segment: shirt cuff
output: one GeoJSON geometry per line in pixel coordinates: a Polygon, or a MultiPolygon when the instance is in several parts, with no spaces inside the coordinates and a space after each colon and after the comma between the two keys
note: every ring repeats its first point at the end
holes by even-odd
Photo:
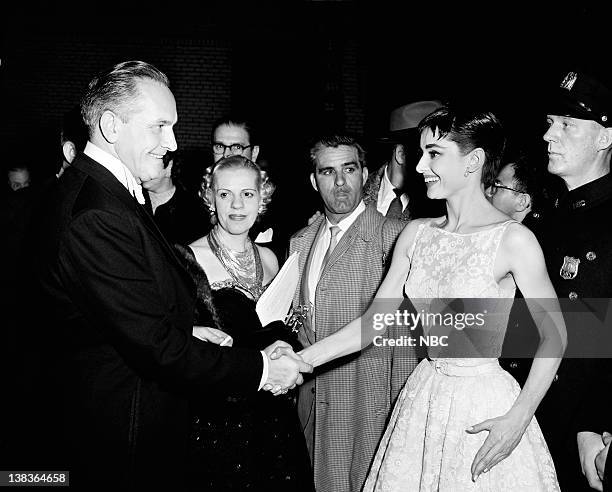
{"type": "Polygon", "coordinates": [[[258,391],[261,390],[268,378],[269,368],[269,363],[268,358],[264,351],[260,351],[262,355],[263,359],[263,368],[262,375],[259,386],[258,391]]]}

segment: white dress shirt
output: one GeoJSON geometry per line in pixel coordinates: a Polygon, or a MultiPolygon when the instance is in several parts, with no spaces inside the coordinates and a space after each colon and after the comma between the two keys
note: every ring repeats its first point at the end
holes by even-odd
{"type": "Polygon", "coordinates": [[[311,261],[308,280],[309,298],[311,305],[315,306],[315,297],[316,289],[324,256],[329,246],[331,239],[330,226],[337,225],[340,229],[337,236],[338,244],[344,234],[356,220],[361,213],[365,211],[366,207],[362,200],[352,213],[337,224],[332,224],[326,217],[326,229],[318,238],[313,246],[315,249],[311,261]]]}
{"type": "Polygon", "coordinates": [[[87,142],[84,153],[110,171],[123,186],[128,190],[131,195],[135,197],[140,204],[144,205],[145,201],[142,189],[129,169],[117,158],[97,146],[91,142],[87,142]]]}
{"type": "MultiPolygon", "coordinates": [[[[386,165],[385,170],[381,179],[377,200],[377,209],[383,216],[387,213],[391,203],[396,196],[393,190],[395,189],[388,176],[388,165],[386,165]]],[[[399,197],[402,204],[402,212],[406,209],[409,201],[407,195],[404,193],[399,197]]]]}

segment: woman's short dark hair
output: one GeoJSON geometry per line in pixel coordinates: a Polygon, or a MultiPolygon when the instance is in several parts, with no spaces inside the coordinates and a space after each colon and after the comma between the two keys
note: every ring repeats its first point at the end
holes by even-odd
{"type": "Polygon", "coordinates": [[[139,97],[138,80],[153,80],[169,88],[169,81],[166,75],[151,64],[141,61],[127,61],[118,64],[96,75],[91,81],[81,101],[81,115],[88,128],[89,136],[92,136],[104,111],[110,110],[118,114],[122,121],[127,122],[130,111],[133,109],[135,100],[139,97]]]}
{"type": "Polygon", "coordinates": [[[504,128],[493,112],[449,105],[441,108],[424,118],[418,126],[419,134],[428,129],[440,138],[445,138],[456,143],[460,150],[464,155],[477,148],[481,148],[485,154],[485,162],[482,168],[482,181],[486,187],[491,185],[495,180],[500,170],[506,140],[504,128]]]}

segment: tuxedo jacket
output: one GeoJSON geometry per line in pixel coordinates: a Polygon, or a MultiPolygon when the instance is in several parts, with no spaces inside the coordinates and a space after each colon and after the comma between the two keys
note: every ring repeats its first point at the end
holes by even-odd
{"type": "MultiPolygon", "coordinates": [[[[412,348],[375,347],[371,345],[361,352],[338,359],[316,369],[313,378],[306,381],[299,389],[298,410],[313,463],[316,488],[318,492],[356,492],[361,490],[394,402],[407,378],[418,362],[412,348]]],[[[369,306],[383,278],[391,259],[392,248],[405,223],[383,217],[375,208],[368,208],[359,216],[338,242],[321,274],[316,288],[314,312],[315,328],[314,333],[307,321],[301,328],[299,335],[303,345],[307,346],[330,335],[364,313],[369,306]]],[[[324,214],[290,239],[290,253],[299,252],[300,287],[294,299],[294,307],[308,303],[306,289],[309,266],[316,239],[326,225],[324,214]]]]}
{"type": "Polygon", "coordinates": [[[66,466],[74,475],[74,483],[90,490],[96,487],[107,490],[154,487],[177,489],[184,475],[181,467],[186,461],[189,432],[188,396],[202,394],[212,387],[242,392],[257,392],[262,372],[262,355],[257,351],[221,348],[192,338],[195,285],[145,209],[107,169],[84,154],[80,154],[58,182],[43,219],[37,257],[41,304],[49,315],[42,327],[54,359],[53,370],[58,399],[62,405],[61,439],[66,449],[66,466]]]}

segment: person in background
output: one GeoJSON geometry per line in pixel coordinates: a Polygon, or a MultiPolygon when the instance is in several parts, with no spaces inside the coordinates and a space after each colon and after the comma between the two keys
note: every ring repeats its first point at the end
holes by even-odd
{"type": "MultiPolygon", "coordinates": [[[[299,252],[299,286],[294,299],[292,317],[296,322],[302,344],[307,346],[332,334],[345,324],[361,315],[371,300],[383,277],[396,239],[405,224],[401,221],[384,217],[373,207],[366,207],[363,198],[363,188],[368,176],[364,150],[354,137],[344,135],[331,135],[320,138],[312,146],[309,154],[312,167],[311,183],[322,199],[325,213],[293,235],[290,241],[290,253],[299,252]]],[[[385,348],[372,347],[361,354],[343,359],[321,368],[299,390],[298,411],[313,464],[317,492],[360,491],[384,429],[391,408],[400,388],[417,363],[416,355],[411,347],[385,348]]]]}
{"type": "Polygon", "coordinates": [[[7,180],[8,188],[13,191],[21,190],[21,189],[29,187],[31,183],[31,175],[29,167],[25,164],[17,165],[8,168],[7,173],[7,180]]]}
{"type": "Polygon", "coordinates": [[[597,472],[595,458],[604,447],[601,437],[602,428],[594,418],[590,403],[612,387],[612,352],[608,350],[596,357],[591,356],[589,347],[612,347],[612,325],[594,326],[587,322],[590,313],[600,316],[609,311],[609,303],[612,296],[612,228],[608,226],[612,211],[612,177],[609,172],[612,153],[612,86],[601,79],[582,71],[571,71],[564,74],[558,86],[550,88],[546,111],[548,128],[543,137],[548,149],[548,172],[563,179],[564,187],[553,200],[553,205],[543,217],[534,231],[542,246],[549,274],[560,300],[568,328],[568,353],[572,356],[563,360],[552,385],[537,413],[538,418],[556,465],[562,490],[581,491],[602,486],[597,472]]]}
{"type": "MultiPolygon", "coordinates": [[[[214,122],[211,138],[211,144],[213,159],[215,163],[221,159],[233,155],[241,155],[259,164],[260,152],[260,134],[253,120],[245,115],[234,113],[222,117],[214,122]]],[[[282,210],[272,205],[265,216],[260,218],[250,230],[251,238],[257,243],[272,249],[278,258],[284,258],[286,254],[286,247],[288,236],[287,227],[294,227],[293,223],[287,223],[287,217],[286,210],[282,210]]],[[[268,162],[264,159],[266,170],[270,173],[268,162]]],[[[281,192],[283,190],[277,190],[277,194],[281,192]]]]}
{"type": "Polygon", "coordinates": [[[413,219],[419,205],[425,204],[425,189],[421,180],[415,170],[415,165],[418,160],[419,138],[417,130],[418,125],[423,118],[443,105],[438,101],[418,101],[395,109],[391,112],[389,126],[389,130],[385,136],[378,139],[380,143],[386,144],[390,147],[389,160],[381,166],[377,172],[370,175],[364,187],[364,203],[373,206],[384,216],[405,221],[413,219]]]}
{"type": "MultiPolygon", "coordinates": [[[[518,222],[522,222],[530,215],[535,214],[535,219],[539,218],[538,207],[543,203],[543,177],[538,167],[523,153],[517,153],[516,155],[507,157],[493,184],[487,188],[486,193],[487,197],[496,208],[518,222]]],[[[526,224],[529,228],[529,218],[526,224]]]]}
{"type": "Polygon", "coordinates": [[[63,115],[62,124],[60,132],[61,158],[61,164],[55,176],[59,178],[75,158],[78,152],[82,152],[85,148],[88,138],[87,128],[80,113],[80,107],[77,105],[63,115]]]}
{"type": "Polygon", "coordinates": [[[181,168],[184,164],[179,152],[173,152],[166,155],[164,162],[165,166],[160,176],[142,183],[143,189],[147,191],[145,198],[150,207],[155,222],[166,238],[172,244],[178,243],[186,245],[207,233],[211,226],[209,216],[201,200],[197,195],[193,194],[184,186],[180,177],[181,168]]]}

